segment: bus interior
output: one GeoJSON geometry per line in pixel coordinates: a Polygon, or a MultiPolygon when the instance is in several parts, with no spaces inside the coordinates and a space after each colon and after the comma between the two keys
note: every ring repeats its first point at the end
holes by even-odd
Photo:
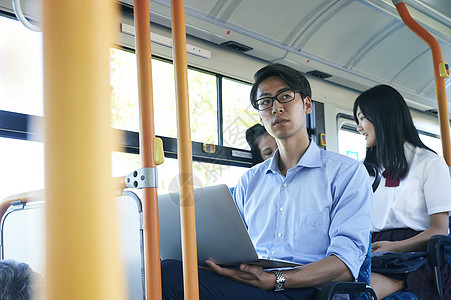
{"type": "MultiPolygon", "coordinates": [[[[270,63],[282,63],[301,71],[308,79],[312,88],[313,111],[308,117],[308,132],[312,140],[321,148],[343,154],[360,161],[364,159],[366,150],[364,138],[358,134],[352,111],[354,101],[361,92],[379,84],[388,84],[397,89],[405,98],[422,141],[451,164],[450,128],[451,112],[451,81],[446,60],[451,60],[451,2],[447,0],[329,0],[313,1],[309,0],[259,1],[243,0],[185,1],[153,0],[147,1],[119,0],[106,3],[115,12],[111,22],[91,15],[99,8],[90,1],[81,1],[66,9],[76,14],[71,20],[74,29],[65,34],[82,37],[58,41],[71,51],[84,53],[94,47],[79,43],[91,31],[111,31],[112,39],[107,59],[109,70],[107,87],[109,124],[114,130],[114,145],[108,158],[109,166],[106,171],[113,177],[123,178],[143,167],[140,152],[142,140],[140,105],[141,93],[138,81],[137,34],[136,9],[147,5],[150,28],[151,62],[151,86],[153,102],[154,135],[162,140],[161,164],[156,166],[158,195],[180,191],[184,175],[179,166],[181,140],[177,122],[178,111],[175,60],[174,20],[170,18],[174,4],[181,6],[185,16],[187,73],[187,89],[189,93],[189,115],[191,181],[194,188],[218,184],[234,187],[240,177],[252,164],[251,152],[245,138],[246,129],[259,122],[259,116],[248,100],[255,71],[270,63]],[[400,2],[404,3],[413,19],[435,38],[443,56],[440,66],[436,65],[429,46],[403,22],[395,5],[400,2]],[[445,89],[437,93],[437,72],[445,89]]],[[[6,204],[1,223],[1,259],[12,259],[28,263],[36,272],[46,275],[51,244],[46,242],[46,226],[60,226],[57,219],[48,220],[50,212],[43,213],[48,198],[41,191],[50,187],[47,160],[52,160],[47,142],[48,115],[52,110],[46,99],[46,68],[50,55],[46,56],[45,12],[49,13],[49,7],[60,1],[42,0],[0,0],[0,198],[6,204]],[[16,202],[24,192],[26,201],[16,202]]],[[[148,273],[146,260],[149,255],[147,247],[153,243],[146,234],[146,191],[123,183],[120,192],[97,205],[91,205],[88,199],[81,201],[82,210],[96,215],[107,206],[112,206],[107,211],[114,214],[114,223],[97,224],[100,236],[115,235],[114,242],[119,241],[120,262],[117,267],[125,270],[118,280],[124,287],[117,299],[147,299],[152,299],[145,277],[148,273]]],[[[101,133],[90,133],[88,128],[81,126],[86,120],[78,119],[80,134],[88,149],[88,139],[100,139],[101,133]]],[[[50,214],[71,214],[76,204],[66,204],[53,209],[50,214]]],[[[92,249],[88,243],[67,252],[77,258],[92,249]]],[[[62,182],[79,186],[90,183],[68,177],[62,182]]],[[[53,12],[64,22],[65,11],[53,12]]],[[[68,116],[76,112],[67,109],[68,116]]]]}

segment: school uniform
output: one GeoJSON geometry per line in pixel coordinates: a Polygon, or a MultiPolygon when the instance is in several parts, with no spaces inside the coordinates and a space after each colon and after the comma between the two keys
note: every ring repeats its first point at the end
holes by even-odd
{"type": "MultiPolygon", "coordinates": [[[[415,236],[430,227],[430,215],[432,214],[451,211],[451,180],[448,168],[443,158],[428,150],[423,148],[416,147],[406,142],[403,146],[408,165],[408,171],[406,176],[398,182],[394,182],[389,178],[382,176],[380,184],[374,195],[373,224],[373,242],[380,241],[394,241],[403,240],[415,236]]],[[[407,285],[405,290],[413,293],[424,299],[434,299],[439,296],[436,291],[433,276],[433,269],[427,264],[418,270],[397,276],[385,275],[400,280],[405,280],[407,285]]],[[[448,286],[445,296],[446,299],[451,299],[451,278],[448,263],[442,267],[444,286],[448,286]]]]}

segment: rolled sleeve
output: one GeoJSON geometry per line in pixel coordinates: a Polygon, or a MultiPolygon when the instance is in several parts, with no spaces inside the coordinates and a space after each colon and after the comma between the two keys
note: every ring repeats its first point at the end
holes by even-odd
{"type": "Polygon", "coordinates": [[[334,206],[331,213],[331,220],[329,232],[330,241],[330,245],[327,251],[327,256],[334,255],[341,259],[348,267],[355,279],[357,278],[360,268],[366,256],[369,246],[369,242],[371,223],[373,195],[368,178],[368,174],[363,165],[359,164],[355,164],[350,166],[338,176],[334,185],[335,194],[334,201],[334,206]]]}

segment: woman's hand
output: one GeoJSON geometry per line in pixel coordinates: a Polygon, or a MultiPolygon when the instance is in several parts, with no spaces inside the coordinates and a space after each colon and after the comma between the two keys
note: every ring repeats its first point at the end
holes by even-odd
{"type": "Polygon", "coordinates": [[[403,240],[391,242],[389,241],[379,241],[372,244],[372,252],[379,252],[383,251],[388,252],[398,252],[421,251],[426,251],[428,242],[430,238],[434,235],[448,235],[449,219],[448,212],[442,212],[430,215],[430,227],[426,230],[418,234],[413,237],[403,240]]]}
{"type": "Polygon", "coordinates": [[[274,288],[276,278],[273,273],[265,272],[262,267],[243,264],[240,265],[240,269],[235,269],[223,268],[219,266],[212,261],[208,259],[206,262],[210,268],[210,270],[218,274],[229,278],[239,282],[265,290],[269,290],[274,288]]]}
{"type": "Polygon", "coordinates": [[[388,241],[380,241],[372,243],[372,252],[399,252],[399,250],[397,247],[397,243],[395,240],[394,242],[388,241]]]}

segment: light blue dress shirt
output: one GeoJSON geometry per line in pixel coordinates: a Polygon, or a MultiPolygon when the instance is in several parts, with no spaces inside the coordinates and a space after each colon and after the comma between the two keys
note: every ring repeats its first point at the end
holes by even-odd
{"type": "Polygon", "coordinates": [[[277,149],[273,157],[249,169],[240,179],[234,193],[234,198],[252,240],[259,255],[307,264],[334,255],[341,259],[348,267],[356,279],[360,268],[368,251],[373,196],[367,171],[363,165],[354,159],[335,153],[319,149],[312,141],[307,150],[296,166],[287,171],[286,177],[282,175],[278,167],[279,153],[277,149]]]}

